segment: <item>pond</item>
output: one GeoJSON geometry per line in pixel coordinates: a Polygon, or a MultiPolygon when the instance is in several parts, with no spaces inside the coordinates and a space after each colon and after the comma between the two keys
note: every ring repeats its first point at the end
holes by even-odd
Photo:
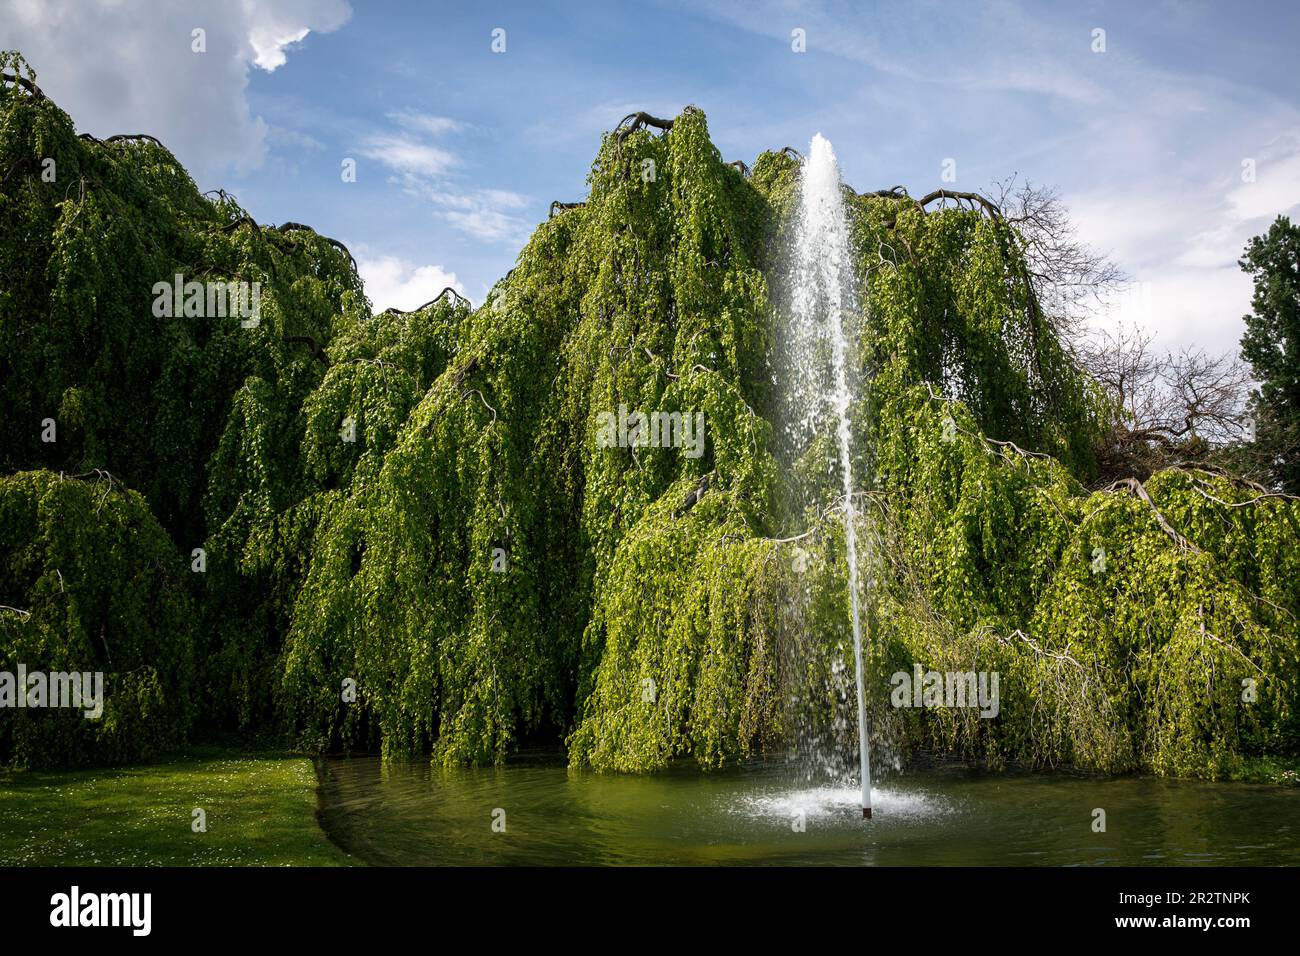
{"type": "Polygon", "coordinates": [[[331,840],[365,863],[388,865],[1300,865],[1300,789],[1140,777],[1107,778],[1065,774],[991,773],[960,766],[940,766],[888,776],[873,791],[874,820],[862,821],[855,787],[802,786],[786,762],[758,762],[706,774],[690,763],[648,776],[602,775],[568,769],[558,754],[527,754],[493,768],[442,771],[423,760],[384,767],[377,757],[330,758],[319,762],[320,820],[331,840]],[[1095,809],[1105,811],[1105,832],[1094,832],[1095,809]]]}

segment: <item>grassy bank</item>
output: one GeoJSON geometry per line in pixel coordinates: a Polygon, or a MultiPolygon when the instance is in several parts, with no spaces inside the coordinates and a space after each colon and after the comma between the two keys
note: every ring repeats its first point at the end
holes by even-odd
{"type": "Polygon", "coordinates": [[[150,865],[213,866],[348,865],[351,858],[329,843],[316,821],[316,775],[308,759],[275,754],[248,756],[217,752],[193,751],[166,761],[137,767],[59,772],[0,772],[0,865],[150,865]],[[206,832],[194,832],[195,808],[206,813],[206,832]]]}
{"type": "Polygon", "coordinates": [[[1295,787],[1300,785],[1300,757],[1251,757],[1245,759],[1240,769],[1227,777],[1231,780],[1243,782],[1264,783],[1295,787]]]}

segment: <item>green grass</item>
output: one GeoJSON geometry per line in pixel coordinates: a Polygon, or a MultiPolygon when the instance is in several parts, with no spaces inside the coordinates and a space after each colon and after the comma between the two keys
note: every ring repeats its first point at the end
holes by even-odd
{"type": "Polygon", "coordinates": [[[1300,786],[1300,757],[1247,757],[1239,771],[1230,775],[1229,779],[1239,781],[1275,784],[1285,786],[1300,786]]]}
{"type": "Polygon", "coordinates": [[[347,865],[353,860],[327,840],[316,820],[316,777],[309,759],[275,754],[249,756],[193,751],[159,763],[126,768],[58,772],[0,771],[0,865],[126,865],[226,866],[347,865]],[[192,831],[194,808],[206,811],[206,832],[192,831]]]}

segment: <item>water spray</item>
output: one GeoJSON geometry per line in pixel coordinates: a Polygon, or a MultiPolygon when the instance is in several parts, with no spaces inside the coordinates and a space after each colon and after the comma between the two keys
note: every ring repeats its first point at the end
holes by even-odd
{"type": "Polygon", "coordinates": [[[794,309],[796,319],[808,331],[821,331],[818,312],[825,314],[824,332],[831,340],[834,383],[830,403],[836,415],[843,488],[843,512],[855,662],[858,717],[862,817],[869,820],[872,816],[869,738],[864,689],[864,664],[858,593],[856,514],[854,509],[849,411],[848,346],[842,316],[855,303],[847,222],[842,199],[839,169],[831,144],[819,134],[814,137],[801,172],[794,309]]]}

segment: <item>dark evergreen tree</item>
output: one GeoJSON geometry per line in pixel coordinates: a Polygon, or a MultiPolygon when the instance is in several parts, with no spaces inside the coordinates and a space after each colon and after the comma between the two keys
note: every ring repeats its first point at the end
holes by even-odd
{"type": "Polygon", "coordinates": [[[1253,279],[1252,312],[1244,317],[1247,329],[1241,341],[1243,357],[1250,363],[1260,384],[1252,401],[1257,423],[1257,444],[1270,461],[1277,482],[1287,493],[1300,493],[1300,226],[1280,215],[1265,234],[1251,239],[1239,264],[1253,279]]]}

